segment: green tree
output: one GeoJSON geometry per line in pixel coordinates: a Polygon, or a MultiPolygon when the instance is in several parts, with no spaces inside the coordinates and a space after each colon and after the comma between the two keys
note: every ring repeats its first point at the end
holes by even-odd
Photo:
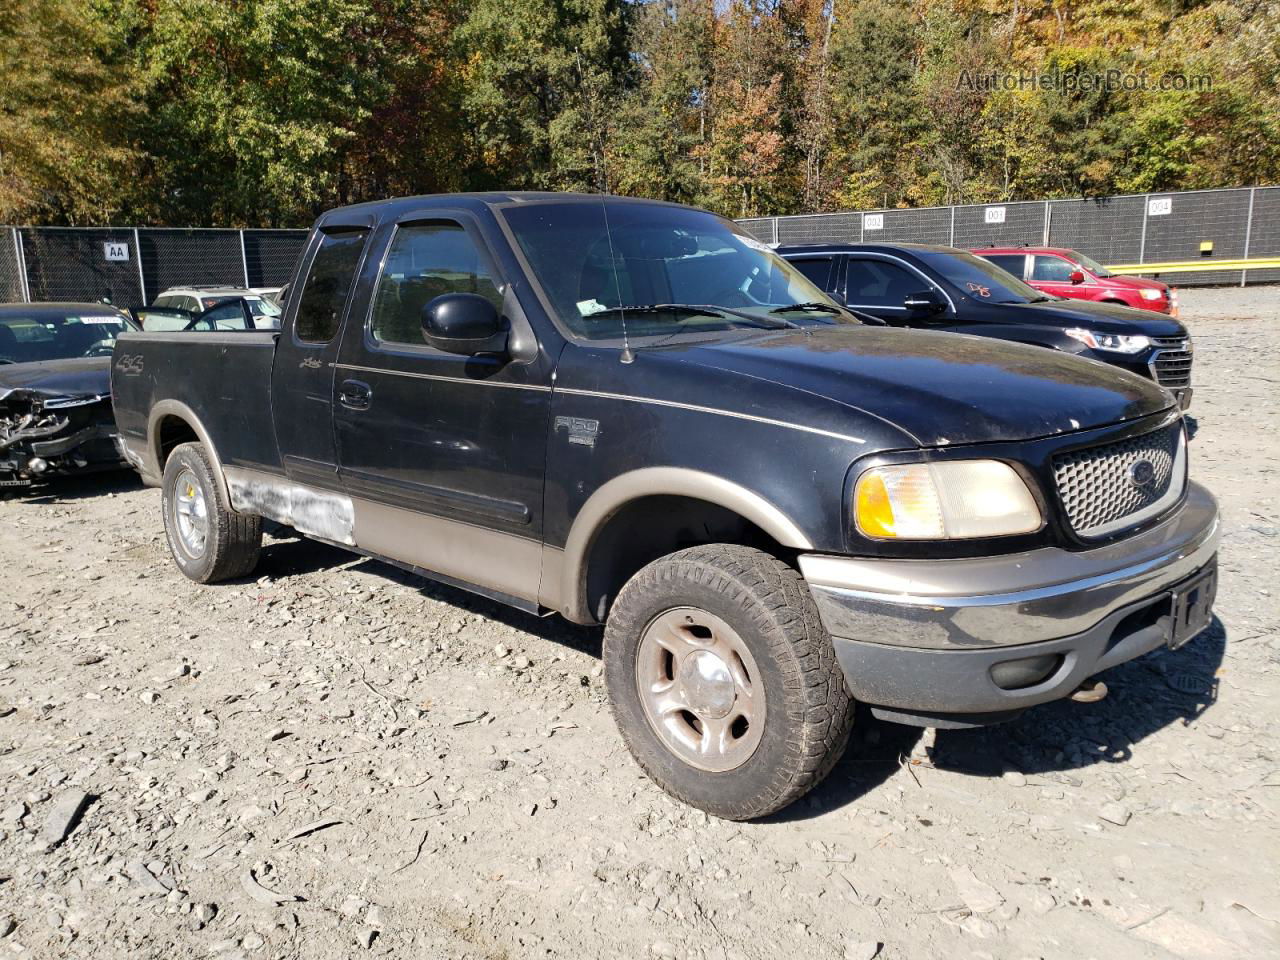
{"type": "Polygon", "coordinates": [[[619,0],[476,0],[456,32],[455,54],[461,67],[464,90],[461,104],[471,125],[480,162],[471,174],[476,183],[505,188],[570,189],[607,189],[607,156],[616,105],[629,77],[628,39],[629,7],[619,0]]]}
{"type": "Polygon", "coordinates": [[[81,0],[44,0],[0,5],[0,157],[0,222],[91,223],[108,221],[130,208],[145,154],[132,138],[140,112],[123,39],[107,8],[81,0]]]}

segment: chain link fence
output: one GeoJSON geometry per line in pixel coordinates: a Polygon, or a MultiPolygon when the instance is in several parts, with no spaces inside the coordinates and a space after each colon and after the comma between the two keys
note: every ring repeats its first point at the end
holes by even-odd
{"type": "Polygon", "coordinates": [[[98,228],[0,227],[0,300],[11,302],[36,301],[92,302],[105,300],[122,307],[145,306],[170,287],[196,286],[269,287],[287,283],[306,242],[307,230],[168,228],[98,228]]]}
{"type": "MultiPolygon", "coordinates": [[[[1177,285],[1280,283],[1280,268],[1214,269],[1214,261],[1280,257],[1280,186],[1121,196],[1094,200],[1058,200],[908,209],[889,209],[747,219],[740,224],[766,243],[921,242],[968,248],[1019,244],[1074,248],[1107,265],[1203,261],[1205,270],[1170,272],[1163,278],[1177,285]]],[[[120,306],[142,306],[170,287],[215,285],[263,287],[285,284],[306,241],[307,230],[229,229],[0,227],[0,301],[93,301],[107,299],[120,306]]]]}
{"type": "MultiPolygon", "coordinates": [[[[1204,261],[1205,270],[1169,272],[1162,278],[1176,285],[1280,283],[1280,268],[1252,269],[1214,269],[1214,261],[1280,257],[1280,186],[1119,196],[1101,199],[1034,201],[908,209],[873,210],[747,219],[739,223],[758,239],[766,243],[921,242],[976,249],[993,245],[1045,245],[1075,249],[1106,265],[1204,261]]],[[[1159,271],[1142,275],[1161,277],[1159,271]]]]}

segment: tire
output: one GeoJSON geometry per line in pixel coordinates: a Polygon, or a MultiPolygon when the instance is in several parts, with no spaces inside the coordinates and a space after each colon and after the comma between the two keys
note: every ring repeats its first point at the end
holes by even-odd
{"type": "Polygon", "coordinates": [[[804,795],[828,774],[844,751],[853,722],[854,703],[847,690],[831,643],[804,580],[790,567],[762,551],[735,545],[704,545],[669,554],[641,569],[621,590],[607,621],[603,649],[605,677],[612,712],[628,749],[647,775],[671,795],[716,817],[745,821],[774,813],[804,795]],[[700,649],[703,644],[716,651],[732,676],[733,694],[725,693],[724,674],[700,649]],[[694,702],[710,711],[708,720],[700,712],[671,707],[671,702],[694,702]],[[736,660],[723,654],[732,646],[742,651],[736,660]],[[750,702],[751,717],[733,716],[750,702]],[[737,636],[722,640],[723,625],[737,636]],[[681,657],[667,649],[672,646],[687,652],[681,657]],[[734,703],[723,717],[725,697],[734,703]],[[682,630],[688,638],[671,639],[682,630]]]}
{"type": "Polygon", "coordinates": [[[260,553],[262,533],[260,516],[237,513],[228,506],[216,480],[208,454],[201,443],[189,442],[177,446],[166,461],[162,485],[162,504],[166,536],[174,561],[185,576],[198,583],[212,583],[245,576],[256,567],[260,553]],[[203,537],[196,536],[200,528],[203,520],[203,537]]]}

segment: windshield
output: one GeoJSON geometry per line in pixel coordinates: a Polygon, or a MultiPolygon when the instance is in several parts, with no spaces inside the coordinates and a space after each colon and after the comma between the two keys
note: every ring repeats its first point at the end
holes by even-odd
{"type": "Polygon", "coordinates": [[[979,257],[963,252],[920,251],[918,256],[927,264],[963,291],[977,300],[995,303],[1016,303],[1041,302],[1051,299],[999,267],[979,257]]]}
{"type": "Polygon", "coordinates": [[[0,313],[0,363],[9,364],[61,359],[110,355],[116,338],[120,333],[133,328],[125,319],[107,309],[99,314],[86,313],[8,312],[0,313]]]}
{"type": "Polygon", "coordinates": [[[246,296],[245,299],[252,317],[280,317],[282,310],[277,304],[263,297],[253,296],[246,296]]]}
{"type": "Polygon", "coordinates": [[[1075,260],[1078,264],[1099,278],[1109,278],[1115,276],[1107,268],[1101,265],[1089,257],[1076,251],[1067,251],[1068,256],[1075,260]]]}
{"type": "Polygon", "coordinates": [[[802,326],[858,322],[838,307],[795,268],[733,224],[710,213],[676,206],[603,200],[599,203],[574,200],[521,203],[502,208],[502,214],[560,321],[573,336],[594,340],[617,340],[625,334],[632,339],[756,327],[802,326]],[[705,308],[724,308],[725,314],[705,308]]]}

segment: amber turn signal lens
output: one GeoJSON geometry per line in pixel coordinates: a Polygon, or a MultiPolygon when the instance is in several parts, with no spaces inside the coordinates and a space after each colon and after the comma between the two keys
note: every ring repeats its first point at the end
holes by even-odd
{"type": "Polygon", "coordinates": [[[894,522],[892,506],[882,477],[876,473],[866,478],[864,482],[859,484],[857,504],[857,526],[865,534],[876,537],[894,537],[894,522]]]}

